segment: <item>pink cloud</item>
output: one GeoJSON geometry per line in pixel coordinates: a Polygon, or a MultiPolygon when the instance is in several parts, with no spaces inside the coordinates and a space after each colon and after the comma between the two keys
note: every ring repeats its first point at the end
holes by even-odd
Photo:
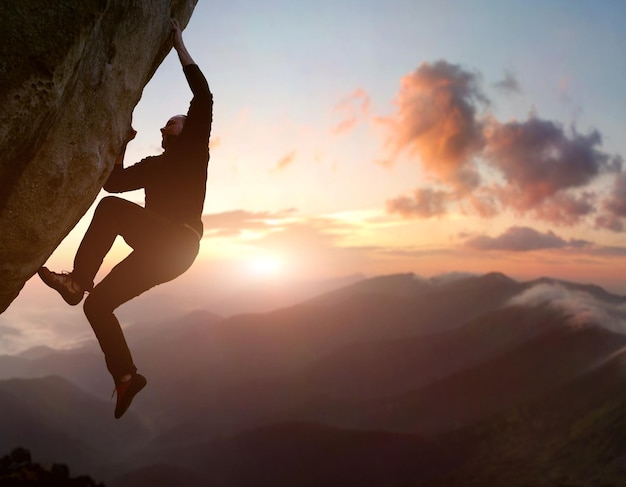
{"type": "Polygon", "coordinates": [[[584,192],[580,197],[564,192],[558,192],[553,196],[544,201],[541,205],[537,206],[534,211],[534,215],[541,220],[548,221],[557,225],[571,226],[579,223],[583,217],[589,215],[595,211],[595,194],[588,192],[584,192]]]}
{"type": "Polygon", "coordinates": [[[386,201],[386,207],[388,212],[398,214],[406,218],[413,217],[428,218],[442,215],[446,213],[446,201],[450,198],[450,194],[444,191],[435,190],[427,188],[416,189],[412,197],[403,196],[386,201]]]}
{"type": "Polygon", "coordinates": [[[596,216],[595,222],[596,228],[602,228],[610,230],[616,232],[623,232],[625,229],[625,227],[623,219],[615,215],[607,213],[596,216]]]}
{"type": "Polygon", "coordinates": [[[616,176],[612,193],[609,198],[605,201],[604,207],[613,214],[620,217],[626,217],[626,173],[621,173],[616,176]]]}
{"type": "Polygon", "coordinates": [[[465,246],[478,250],[499,250],[521,252],[536,250],[566,248],[578,248],[588,246],[590,242],[570,239],[568,242],[551,231],[544,233],[539,232],[529,227],[512,227],[497,237],[492,237],[481,235],[466,239],[465,246]]]}
{"type": "Polygon", "coordinates": [[[596,226],[600,228],[604,228],[621,233],[625,228],[624,221],[626,218],[626,173],[621,172],[616,175],[611,193],[605,200],[602,205],[604,210],[603,214],[599,215],[596,220],[596,226]]]}
{"type": "Polygon", "coordinates": [[[586,135],[582,135],[573,130],[570,136],[556,123],[533,117],[524,122],[511,122],[503,124],[493,121],[485,132],[487,142],[484,154],[491,165],[499,170],[506,181],[504,203],[520,211],[530,210],[560,191],[585,186],[609,166],[610,158],[596,147],[601,144],[600,134],[596,131],[586,135]]]}
{"type": "Polygon", "coordinates": [[[359,88],[338,103],[333,112],[341,119],[332,129],[332,133],[337,134],[343,134],[349,132],[357,125],[359,121],[366,119],[369,114],[370,108],[370,97],[364,90],[359,88]]]}

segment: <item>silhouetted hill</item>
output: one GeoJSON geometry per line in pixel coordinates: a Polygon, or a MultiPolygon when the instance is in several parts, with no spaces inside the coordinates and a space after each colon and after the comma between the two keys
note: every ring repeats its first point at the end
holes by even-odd
{"type": "Polygon", "coordinates": [[[358,415],[363,415],[362,424],[385,430],[415,431],[422,433],[435,433],[452,430],[490,416],[515,405],[523,403],[550,391],[583,375],[602,357],[608,356],[626,345],[626,338],[597,329],[570,330],[564,329],[542,335],[505,354],[471,368],[462,370],[430,385],[403,396],[378,400],[373,412],[369,412],[364,408],[360,408],[358,415]]]}
{"type": "Polygon", "coordinates": [[[537,336],[566,326],[563,313],[545,306],[531,307],[510,306],[488,312],[455,329],[441,333],[395,340],[355,342],[337,349],[307,367],[298,375],[299,379],[320,393],[347,398],[362,398],[386,396],[408,391],[435,381],[503,353],[537,336]]]}
{"type": "Polygon", "coordinates": [[[327,293],[365,279],[361,273],[338,278],[319,281],[286,281],[280,280],[263,282],[251,285],[221,300],[211,302],[211,309],[216,310],[220,315],[231,316],[247,313],[263,313],[294,305],[310,299],[321,294],[327,293]]]}
{"type": "Polygon", "coordinates": [[[149,438],[149,433],[139,420],[131,414],[127,421],[117,424],[113,427],[112,403],[101,401],[79,389],[68,381],[59,377],[52,376],[39,379],[13,379],[0,382],[0,451],[7,451],[18,445],[28,445],[34,456],[44,463],[58,461],[60,457],[78,469],[91,469],[94,464],[100,464],[104,458],[109,458],[112,453],[123,455],[149,438]]]}
{"type": "MultiPolygon", "coordinates": [[[[184,447],[163,448],[148,455],[156,461],[175,459],[184,468],[193,469],[206,480],[206,485],[237,487],[309,485],[438,487],[527,486],[623,486],[626,473],[626,419],[623,412],[626,408],[626,362],[623,348],[606,357],[607,361],[579,374],[571,380],[535,394],[511,407],[470,426],[461,427],[442,435],[424,437],[417,435],[370,431],[354,431],[312,423],[293,422],[273,424],[209,442],[200,442],[184,447]]],[[[583,330],[577,337],[581,344],[588,338],[583,330]]],[[[448,398],[452,403],[459,398],[448,398]]]]}
{"type": "Polygon", "coordinates": [[[328,485],[374,487],[401,485],[409,481],[423,481],[440,477],[442,472],[454,471],[463,460],[457,449],[412,435],[405,435],[372,431],[351,431],[313,423],[294,422],[268,425],[228,437],[162,452],[156,457],[175,459],[184,467],[194,470],[206,479],[205,485],[231,487],[300,487],[328,485]]]}
{"type": "MultiPolygon", "coordinates": [[[[430,417],[416,414],[419,409],[410,398],[398,395],[416,392],[418,398],[422,389],[451,378],[450,393],[462,392],[465,378],[451,379],[464,372],[479,376],[486,370],[502,370],[497,379],[506,384],[508,374],[520,369],[526,376],[528,384],[517,382],[520,390],[519,400],[527,399],[536,386],[533,365],[537,361],[551,367],[545,377],[552,386],[564,379],[558,374],[562,372],[568,378],[573,377],[599,356],[623,345],[623,336],[591,327],[580,334],[571,332],[567,314],[546,305],[536,306],[515,306],[492,311],[446,333],[385,341],[359,341],[338,346],[301,367],[290,365],[284,356],[275,356],[284,348],[299,351],[287,341],[271,340],[276,329],[269,322],[264,330],[272,348],[265,349],[265,342],[241,333],[251,339],[247,353],[236,353],[236,366],[242,368],[237,375],[238,379],[217,390],[192,377],[184,385],[194,384],[194,401],[177,406],[185,412],[184,428],[173,428],[164,438],[175,443],[187,441],[209,434],[222,434],[246,427],[287,418],[329,422],[336,425],[362,428],[375,427],[405,431],[416,417],[430,417]],[[552,351],[555,357],[562,353],[572,366],[570,370],[563,371],[556,365],[552,367],[552,351]],[[389,409],[389,401],[397,405],[397,417],[388,421],[382,419],[381,412],[389,409]],[[260,377],[257,370],[246,377],[242,370],[254,368],[267,372],[267,361],[275,373],[260,377]],[[586,332],[589,339],[588,343],[582,338],[586,332]]],[[[485,388],[494,387],[487,395],[496,401],[467,414],[473,421],[509,405],[511,398],[501,397],[495,391],[501,386],[492,380],[485,388]]],[[[315,350],[315,343],[306,334],[291,337],[299,347],[310,345],[309,353],[315,350]]],[[[459,411],[439,428],[448,429],[459,425],[457,416],[465,414],[459,411]]],[[[185,393],[180,381],[170,391],[179,391],[174,397],[181,398],[185,393]]],[[[230,375],[222,362],[222,380],[230,375]]],[[[432,400],[429,407],[436,411],[441,408],[432,400]]],[[[237,352],[236,346],[226,345],[226,349],[237,352]]],[[[457,404],[463,410],[464,401],[462,397],[457,404]]],[[[440,410],[443,417],[449,410],[444,407],[440,410]]],[[[428,423],[419,428],[429,428],[428,423]]]]}
{"type": "Polygon", "coordinates": [[[407,484],[416,487],[481,487],[485,485],[532,486],[604,486],[623,487],[626,483],[626,362],[625,351],[621,350],[610,356],[606,362],[571,381],[554,388],[534,400],[520,404],[474,426],[454,433],[454,441],[474,445],[472,454],[468,456],[468,463],[438,482],[407,484]]]}
{"type": "Polygon", "coordinates": [[[181,467],[164,464],[157,464],[136,469],[107,482],[107,487],[136,487],[140,486],[153,487],[204,487],[208,484],[205,478],[187,469],[181,467]]]}
{"type": "Polygon", "coordinates": [[[414,297],[430,289],[434,285],[431,281],[422,278],[411,273],[402,273],[375,277],[361,280],[355,283],[327,293],[318,296],[312,299],[308,300],[307,304],[314,305],[330,305],[339,303],[356,295],[365,294],[379,294],[392,295],[404,297],[414,297]]]}
{"type": "MultiPolygon", "coordinates": [[[[569,330],[561,329],[539,336],[507,352],[473,366],[464,368],[441,379],[421,386],[415,386],[411,392],[385,396],[381,394],[369,399],[360,399],[332,392],[317,395],[309,394],[309,400],[278,413],[271,419],[286,418],[300,418],[349,428],[432,434],[448,431],[473,423],[519,403],[527,401],[566,382],[573,380],[594,365],[600,357],[605,357],[626,345],[626,338],[598,329],[569,330]]],[[[366,383],[367,375],[352,373],[353,381],[366,383]]],[[[295,397],[308,397],[294,387],[291,391],[295,397]]],[[[300,383],[299,387],[308,388],[308,384],[300,383]]]]}
{"type": "Polygon", "coordinates": [[[71,477],[69,468],[66,464],[60,463],[55,463],[49,469],[38,463],[32,461],[30,451],[24,448],[19,447],[12,450],[11,453],[0,458],[0,484],[4,487],[32,487],[37,486],[60,487],[104,487],[104,484],[97,484],[90,476],[84,475],[76,477],[71,477]]]}
{"type": "Polygon", "coordinates": [[[402,336],[409,334],[442,332],[460,325],[486,312],[500,307],[508,300],[525,289],[525,285],[517,282],[499,273],[491,273],[481,276],[466,276],[455,279],[439,281],[435,279],[426,280],[411,274],[403,274],[384,276],[363,281],[343,289],[319,297],[305,304],[313,306],[329,306],[334,308],[366,306],[370,300],[380,299],[383,295],[390,301],[394,297],[395,309],[387,311],[386,323],[390,331],[402,336]]]}

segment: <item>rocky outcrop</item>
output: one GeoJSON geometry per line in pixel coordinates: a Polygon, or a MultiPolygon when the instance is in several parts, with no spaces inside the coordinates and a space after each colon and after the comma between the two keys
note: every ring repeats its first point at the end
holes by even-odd
{"type": "Polygon", "coordinates": [[[0,11],[0,312],[4,311],[27,281],[45,261],[93,202],[107,177],[129,127],[133,110],[140,98],[144,87],[171,48],[169,18],[177,18],[183,27],[187,23],[198,0],[30,0],[26,2],[1,2],[0,11]]]}

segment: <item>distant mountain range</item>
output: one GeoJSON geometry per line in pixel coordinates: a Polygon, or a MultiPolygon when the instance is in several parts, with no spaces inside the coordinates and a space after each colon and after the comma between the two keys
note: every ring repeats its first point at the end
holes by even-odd
{"type": "Polygon", "coordinates": [[[498,273],[449,279],[423,279],[409,273],[365,279],[290,306],[263,313],[243,313],[227,318],[203,311],[170,321],[136,324],[126,331],[138,367],[148,378],[148,387],[137,397],[129,414],[119,421],[112,419],[113,404],[105,393],[113,388],[96,343],[63,353],[42,347],[16,356],[0,356],[0,453],[23,445],[41,462],[61,462],[110,486],[151,485],[175,485],[248,486],[339,486],[626,485],[626,468],[626,298],[593,286],[547,279],[519,282],[498,273]]]}

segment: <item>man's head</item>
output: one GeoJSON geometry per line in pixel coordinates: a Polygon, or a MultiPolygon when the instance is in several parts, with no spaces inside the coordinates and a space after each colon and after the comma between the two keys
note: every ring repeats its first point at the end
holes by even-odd
{"type": "Polygon", "coordinates": [[[186,115],[176,115],[171,117],[163,128],[160,129],[162,134],[162,145],[163,149],[167,149],[172,142],[181,132],[183,128],[186,119],[186,115]]]}

